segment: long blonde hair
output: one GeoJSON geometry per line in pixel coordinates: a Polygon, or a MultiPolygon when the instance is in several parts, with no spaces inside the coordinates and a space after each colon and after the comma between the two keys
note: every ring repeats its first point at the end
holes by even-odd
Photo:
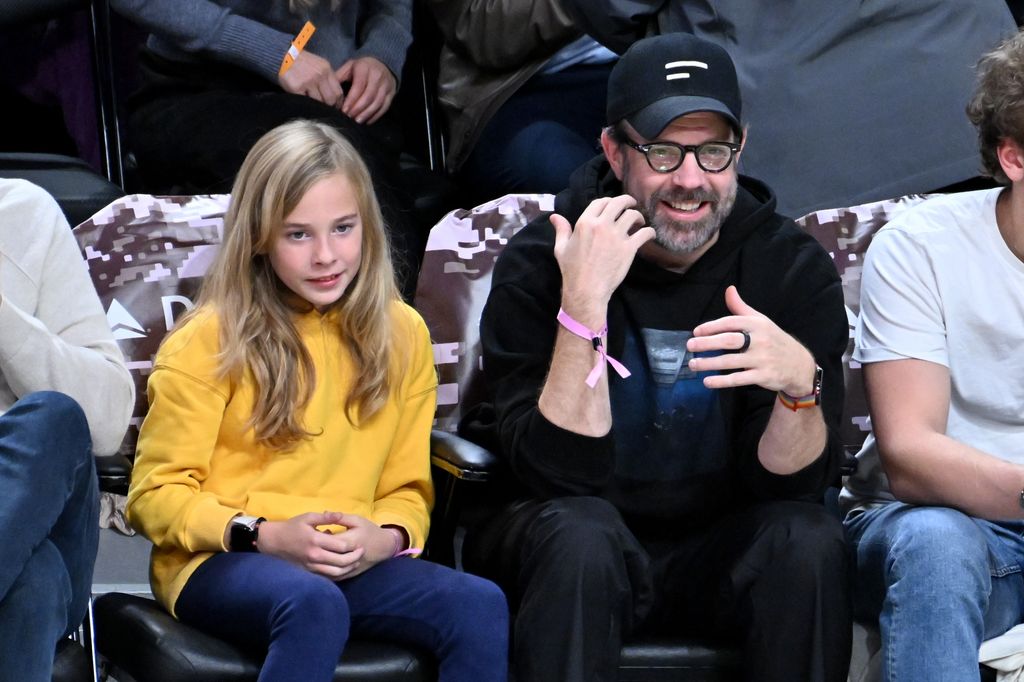
{"type": "Polygon", "coordinates": [[[268,254],[279,228],[313,184],[330,175],[342,173],[351,183],[362,223],[361,266],[344,294],[331,308],[339,310],[340,331],[354,361],[354,382],[344,400],[345,416],[354,424],[367,420],[384,405],[390,390],[389,362],[392,350],[389,307],[399,298],[385,226],[366,165],[349,142],[328,124],[299,119],[270,130],[256,142],[238,171],[225,221],[222,245],[202,285],[197,309],[214,309],[220,322],[220,374],[237,379],[248,369],[255,380],[256,392],[251,420],[257,440],[282,451],[313,435],[302,424],[303,411],[313,394],[316,380],[314,364],[293,322],[295,304],[271,266],[268,254]]]}

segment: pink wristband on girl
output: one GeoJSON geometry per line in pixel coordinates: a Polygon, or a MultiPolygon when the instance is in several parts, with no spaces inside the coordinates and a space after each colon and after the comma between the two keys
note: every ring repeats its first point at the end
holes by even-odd
{"type": "Polygon", "coordinates": [[[405,537],[401,531],[394,527],[385,527],[385,529],[392,533],[395,539],[395,548],[391,558],[395,558],[405,556],[422,554],[422,548],[416,548],[400,549],[404,543],[405,537]]]}
{"type": "Polygon", "coordinates": [[[570,315],[560,308],[556,319],[566,330],[575,335],[590,341],[594,349],[600,356],[595,365],[588,375],[585,383],[591,388],[595,387],[606,363],[610,365],[623,378],[628,378],[631,374],[622,363],[607,354],[602,339],[606,335],[608,330],[606,324],[602,329],[595,331],[590,329],[570,316],[570,315]]]}

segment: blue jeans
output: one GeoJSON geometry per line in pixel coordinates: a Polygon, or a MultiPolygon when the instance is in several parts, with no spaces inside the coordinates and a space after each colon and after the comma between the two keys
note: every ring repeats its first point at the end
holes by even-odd
{"type": "Polygon", "coordinates": [[[854,606],[858,619],[878,621],[881,633],[883,681],[917,680],[961,682],[979,679],[978,650],[984,640],[1001,634],[1024,620],[1024,579],[1021,572],[1024,561],[1024,521],[992,522],[975,518],[950,508],[913,506],[897,502],[848,517],[845,525],[855,567],[854,606]]]}
{"type": "Polygon", "coordinates": [[[507,676],[508,644],[508,612],[504,595],[496,585],[481,578],[426,561],[403,558],[387,560],[357,576],[337,583],[273,556],[254,553],[219,553],[204,562],[188,580],[174,607],[181,621],[246,648],[257,647],[268,651],[258,680],[307,682],[330,681],[350,633],[410,644],[435,654],[439,665],[439,679],[443,682],[503,682],[507,676]]]}
{"type": "Polygon", "coordinates": [[[98,490],[87,422],[77,402],[58,392],[39,392],[26,395],[0,417],[0,549],[3,555],[0,567],[0,679],[42,681],[50,680],[56,642],[81,624],[91,592],[92,573],[98,545],[98,490]]]}
{"type": "Polygon", "coordinates": [[[570,174],[578,167],[600,153],[599,138],[604,125],[607,84],[612,64],[576,66],[554,74],[536,75],[528,81],[503,104],[485,126],[460,172],[460,177],[482,201],[511,193],[556,193],[568,187],[570,174]]]}

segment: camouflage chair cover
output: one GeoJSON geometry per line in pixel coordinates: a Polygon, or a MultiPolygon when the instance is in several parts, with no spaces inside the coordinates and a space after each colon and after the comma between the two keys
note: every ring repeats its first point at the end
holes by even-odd
{"type": "Polygon", "coordinates": [[[481,373],[480,317],[489,292],[494,263],[510,237],[541,213],[553,210],[554,196],[549,194],[505,195],[470,210],[460,209],[447,214],[430,232],[419,276],[415,305],[426,321],[432,336],[435,362],[439,373],[438,401],[435,424],[436,429],[455,432],[464,410],[484,400],[486,395],[481,373]]]}
{"type": "Polygon", "coordinates": [[[119,452],[133,458],[139,429],[148,407],[145,389],[156,351],[179,315],[191,308],[200,283],[220,242],[224,214],[229,200],[229,195],[164,197],[136,194],[118,199],[75,228],[74,233],[87,261],[91,277],[107,314],[107,319],[125,357],[136,387],[136,402],[129,428],[119,452]]]}
{"type": "Polygon", "coordinates": [[[860,363],[851,359],[854,348],[854,330],[860,310],[860,287],[864,256],[874,234],[890,220],[903,211],[927,199],[927,195],[911,195],[897,199],[880,201],[847,208],[820,210],[798,219],[797,223],[820,243],[830,255],[842,280],[844,297],[850,330],[848,346],[843,358],[846,399],[840,431],[844,445],[852,452],[858,451],[870,430],[867,406],[860,363]]]}

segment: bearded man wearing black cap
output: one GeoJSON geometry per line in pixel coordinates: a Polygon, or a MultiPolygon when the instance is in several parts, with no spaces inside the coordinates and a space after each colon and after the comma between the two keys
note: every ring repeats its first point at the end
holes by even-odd
{"type": "Polygon", "coordinates": [[[615,680],[622,640],[641,630],[725,636],[741,647],[747,680],[846,680],[850,648],[846,550],[840,525],[820,504],[825,488],[836,479],[843,452],[837,433],[843,398],[842,356],[849,337],[840,281],[826,252],[790,220],[775,213],[772,190],[736,171],[744,139],[736,71],[725,50],[685,33],[638,41],[611,72],[602,154],[577,170],[568,189],[556,196],[555,213],[528,225],[511,241],[498,262],[481,326],[485,373],[493,399],[499,449],[517,484],[516,499],[466,538],[466,566],[501,582],[515,611],[513,663],[517,682],[615,680]]]}

